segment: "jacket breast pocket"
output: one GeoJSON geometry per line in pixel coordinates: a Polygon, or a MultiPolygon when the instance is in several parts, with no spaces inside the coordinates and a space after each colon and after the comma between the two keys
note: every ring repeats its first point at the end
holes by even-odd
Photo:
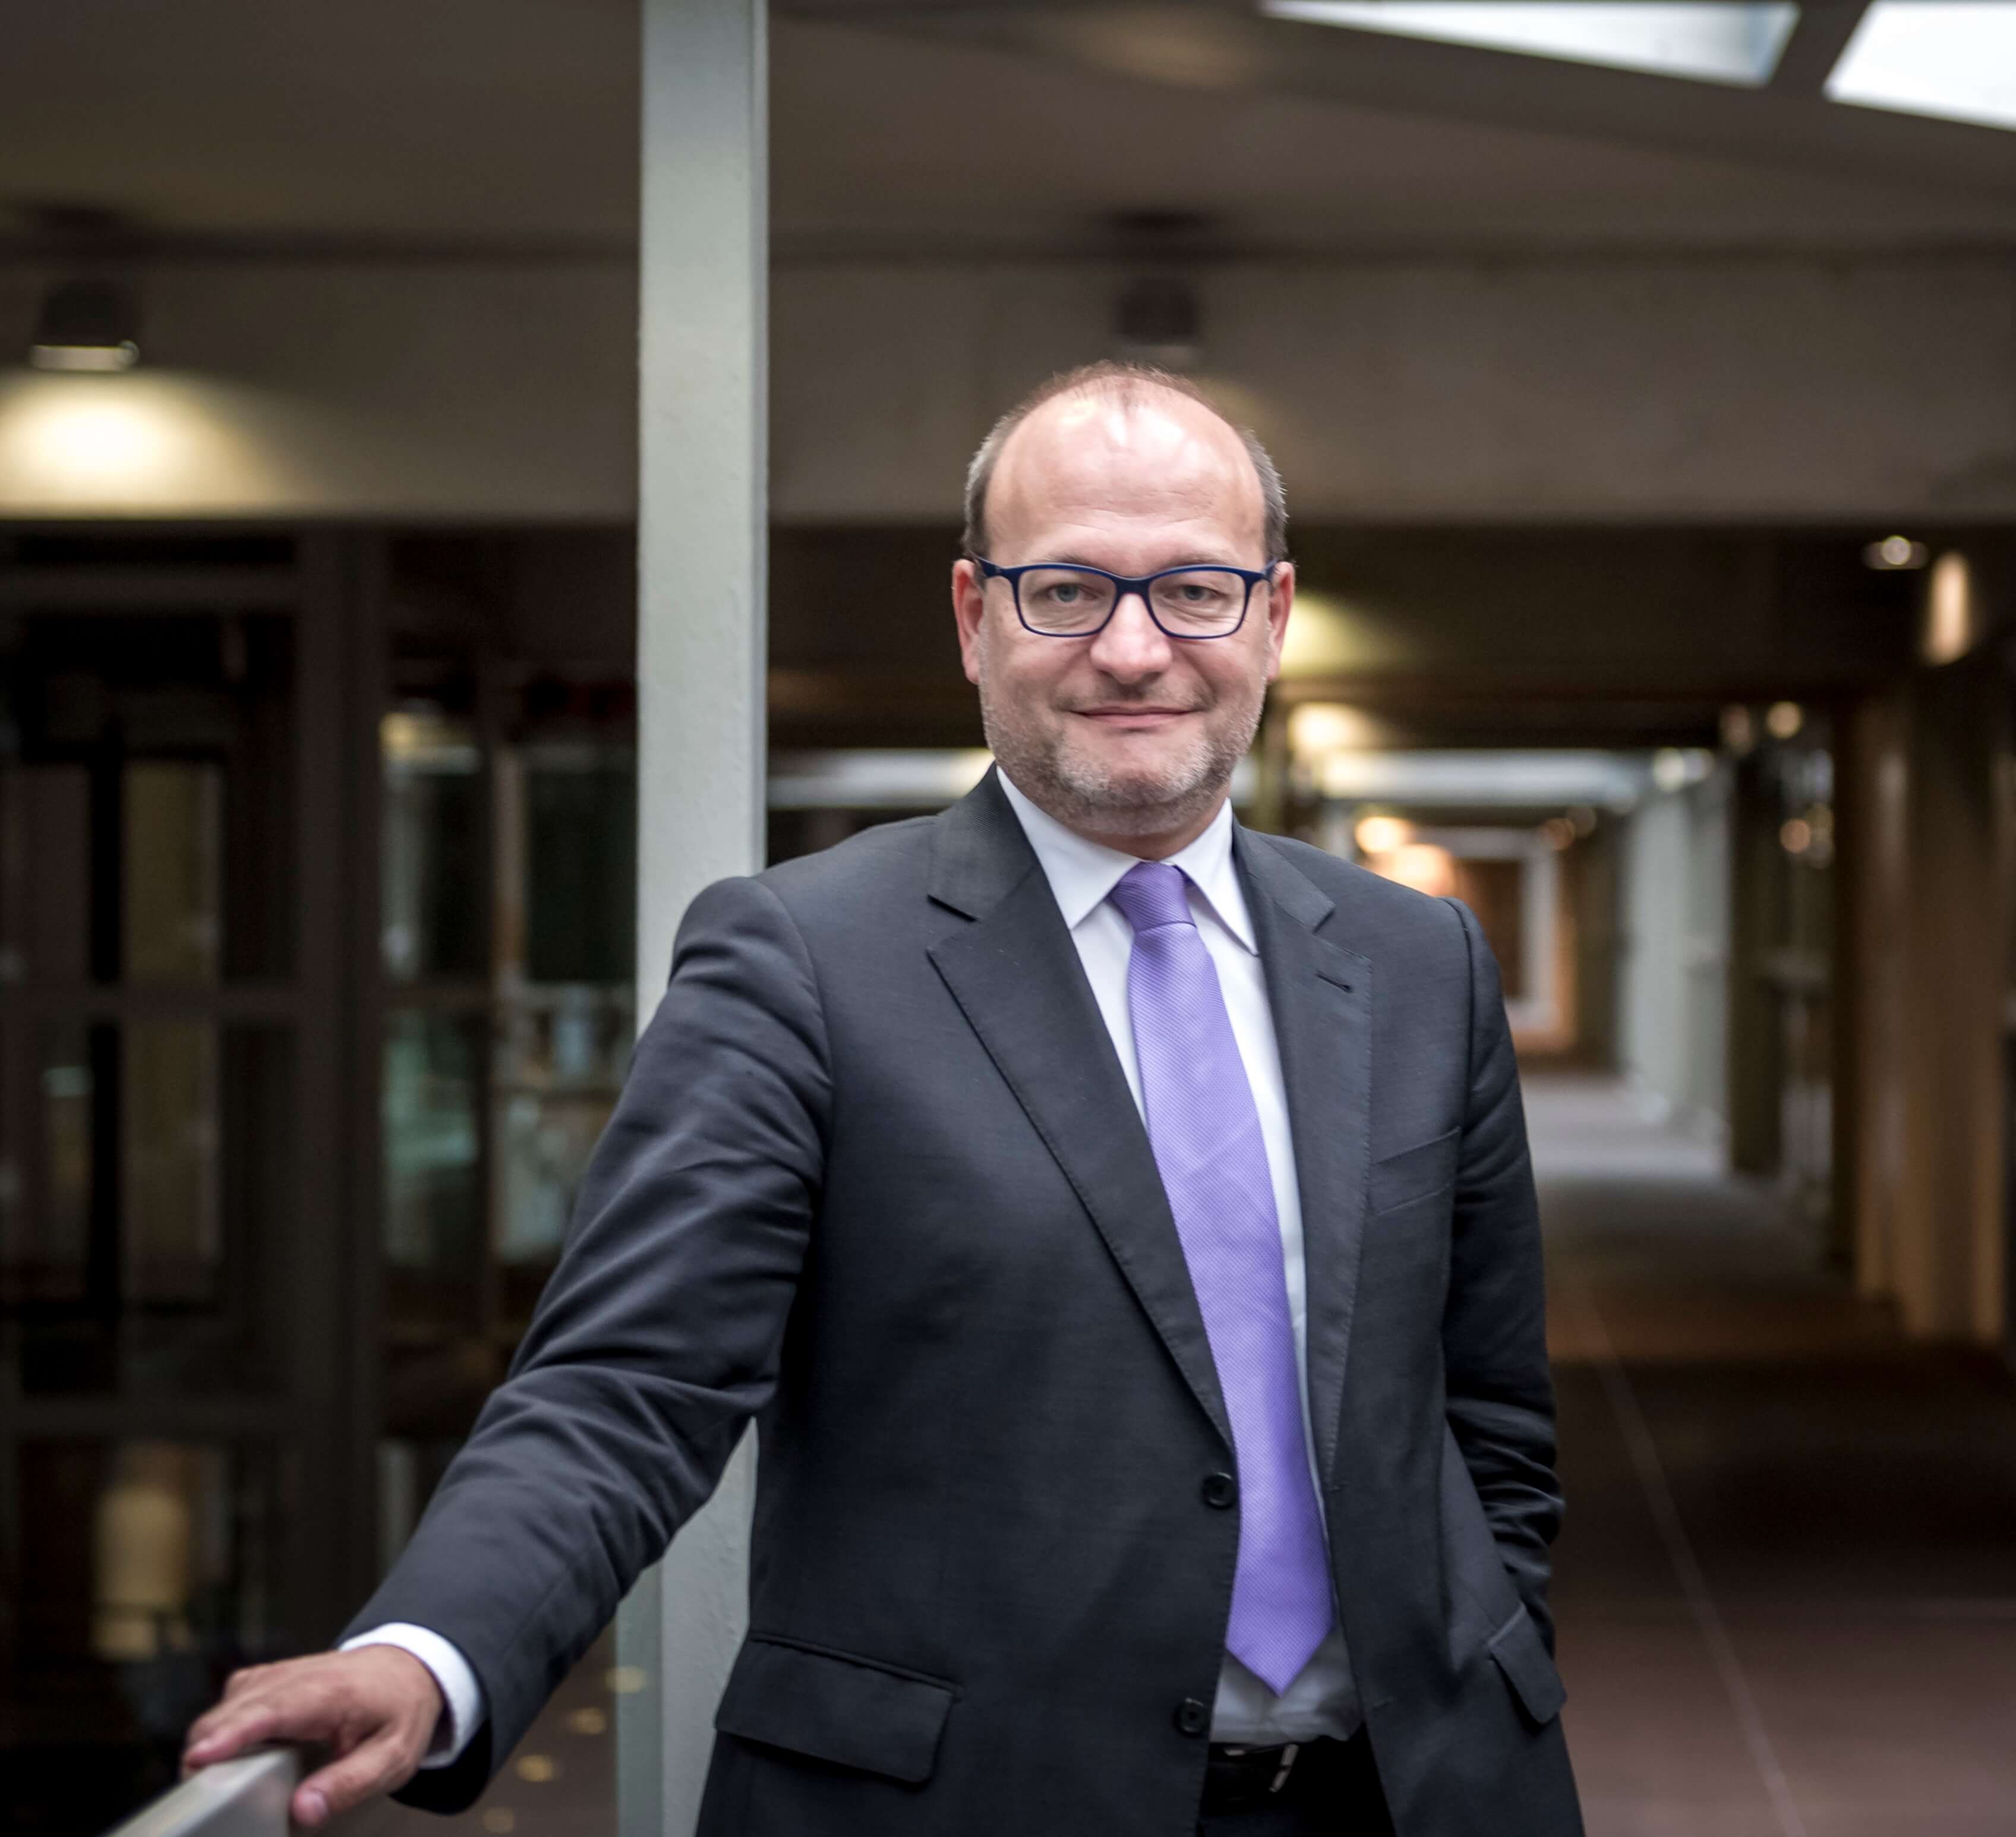
{"type": "Polygon", "coordinates": [[[866,1659],[753,1634],[739,1654],[715,1716],[715,1727],[723,1733],[909,1784],[922,1784],[934,1770],[938,1744],[957,1690],[948,1682],[866,1659]]]}
{"type": "Polygon", "coordinates": [[[1389,1211],[1439,1194],[1453,1185],[1456,1175],[1461,1129],[1453,1129],[1434,1138],[1374,1162],[1370,1172],[1368,1208],[1373,1214],[1389,1211]]]}

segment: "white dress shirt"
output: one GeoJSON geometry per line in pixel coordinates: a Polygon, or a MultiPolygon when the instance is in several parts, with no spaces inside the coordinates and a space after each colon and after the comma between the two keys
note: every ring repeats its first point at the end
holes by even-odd
{"type": "MultiPolygon", "coordinates": [[[[1282,1241],[1290,1315],[1301,1378],[1305,1439],[1316,1471],[1306,1381],[1306,1289],[1299,1192],[1279,1051],[1262,963],[1233,859],[1231,815],[1225,805],[1201,837],[1168,859],[1185,874],[1193,914],[1213,962],[1259,1118],[1282,1241]]],[[[1003,773],[999,781],[1042,868],[1074,942],[1138,1111],[1143,1105],[1127,985],[1133,931],[1107,896],[1138,859],[1082,837],[1033,804],[1003,773]]],[[[1262,1746],[1355,1733],[1363,1716],[1341,1631],[1334,1627],[1285,1694],[1279,1696],[1228,1652],[1217,1689],[1211,1734],[1216,1741],[1262,1746]]],[[[437,1678],[447,1706],[423,1767],[447,1766],[460,1752],[484,1717],[482,1688],[462,1652],[445,1637],[419,1626],[394,1623],[346,1641],[343,1650],[372,1644],[394,1644],[416,1655],[437,1678]]]]}

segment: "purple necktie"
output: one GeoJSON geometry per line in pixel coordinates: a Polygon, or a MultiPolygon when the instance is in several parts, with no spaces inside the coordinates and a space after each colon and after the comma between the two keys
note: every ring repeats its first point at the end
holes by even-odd
{"type": "Polygon", "coordinates": [[[1197,1295],[1233,1433],[1242,1515],[1226,1648],[1278,1695],[1286,1691],[1329,1632],[1334,1615],[1324,1537],[1308,1459],[1279,1225],[1259,1118],[1211,956],[1191,916],[1183,871],[1165,863],[1142,863],[1127,871],[1110,897],[1135,931],[1129,973],[1129,1003],[1148,1133],[1197,1295]]]}

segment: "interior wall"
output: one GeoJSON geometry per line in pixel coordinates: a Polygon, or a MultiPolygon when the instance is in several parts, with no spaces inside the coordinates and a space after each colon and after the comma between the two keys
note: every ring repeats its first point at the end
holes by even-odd
{"type": "Polygon", "coordinates": [[[1623,832],[1618,1025],[1621,1064],[1632,1086],[1663,1114],[1689,1130],[1719,1139],[1726,1132],[1725,1017],[1729,949],[1729,834],[1727,785],[1718,775],[1676,793],[1651,796],[1633,812],[1623,832]]]}
{"type": "Polygon", "coordinates": [[[1866,1294],[1895,1299],[1909,1331],[1996,1342],[2007,1332],[2003,1032],[2012,847],[2007,688],[1994,657],[1979,654],[1962,664],[1920,673],[1892,697],[1859,712],[1855,733],[1856,794],[1865,832],[1853,884],[1857,1076],[1847,1151],[1855,1157],[1856,1279],[1866,1294]]]}
{"type": "MultiPolygon", "coordinates": [[[[2016,513],[2016,262],[1992,254],[1858,257],[1586,255],[1484,260],[1231,261],[1201,271],[1208,382],[1275,446],[1303,517],[1431,520],[1963,519],[2016,513]]],[[[146,362],[124,378],[45,376],[18,366],[50,268],[0,268],[0,517],[140,515],[337,517],[376,520],[625,520],[635,512],[635,275],[625,261],[182,260],[138,268],[146,362]]],[[[966,458],[992,416],[1044,373],[1104,353],[1121,268],[1108,262],[782,262],[772,284],[772,513],[790,522],[952,521],[966,458]]]]}

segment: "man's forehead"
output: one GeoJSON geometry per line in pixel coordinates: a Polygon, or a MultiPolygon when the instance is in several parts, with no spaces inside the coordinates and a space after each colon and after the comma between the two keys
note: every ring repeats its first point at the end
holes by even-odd
{"type": "Polygon", "coordinates": [[[1237,434],[1209,407],[1175,392],[1158,389],[1072,393],[1040,405],[1009,438],[996,474],[1001,498],[1051,509],[1089,494],[1116,510],[1161,502],[1185,515],[1215,514],[1237,522],[1264,513],[1259,481],[1249,454],[1237,434]]]}

